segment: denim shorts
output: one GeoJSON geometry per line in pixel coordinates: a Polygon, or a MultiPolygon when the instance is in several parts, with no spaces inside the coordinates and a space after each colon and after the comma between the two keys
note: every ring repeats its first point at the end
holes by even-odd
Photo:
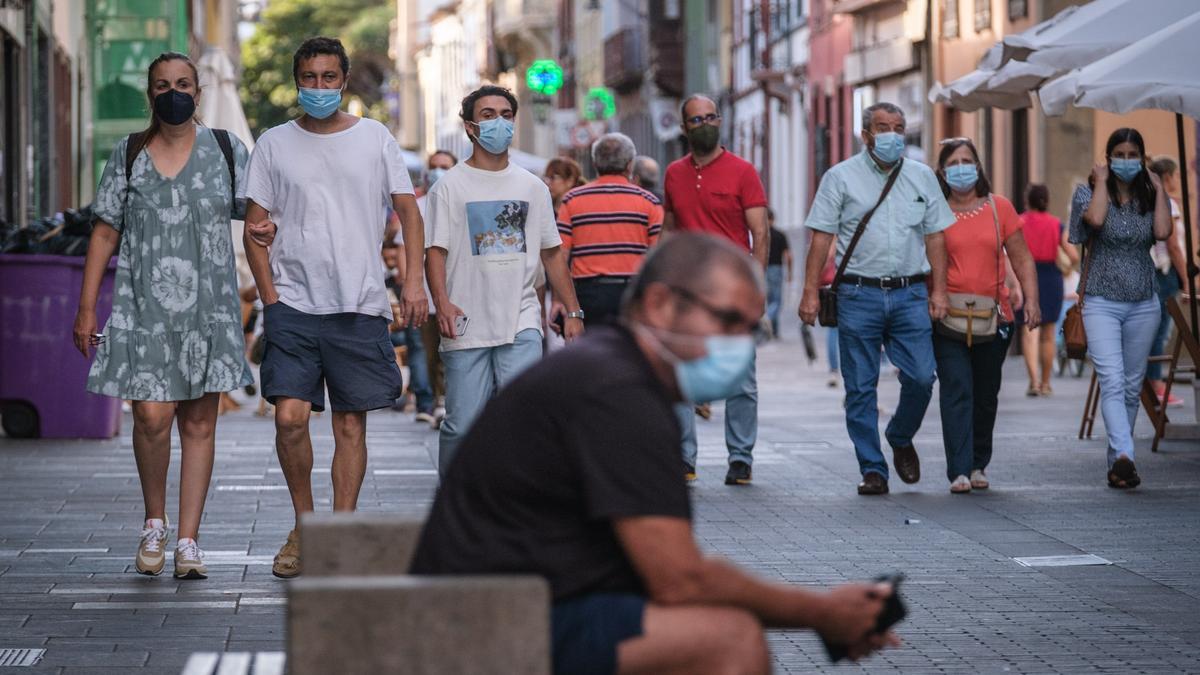
{"type": "Polygon", "coordinates": [[[273,404],[279,398],[294,398],[309,401],[314,411],[325,410],[325,390],[327,386],[333,411],[366,411],[390,406],[402,394],[403,382],[388,332],[388,323],[385,318],[354,313],[315,315],[302,312],[279,301],[264,308],[265,349],[261,370],[263,396],[273,404]]]}
{"type": "Polygon", "coordinates": [[[552,611],[552,636],[553,670],[556,675],[611,675],[617,671],[617,650],[619,643],[624,640],[642,635],[644,610],[646,599],[642,596],[630,593],[595,593],[565,600],[554,604],[552,611]]]}

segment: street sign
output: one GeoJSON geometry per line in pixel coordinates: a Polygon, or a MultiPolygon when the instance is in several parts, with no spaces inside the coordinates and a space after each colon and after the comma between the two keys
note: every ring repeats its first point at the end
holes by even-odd
{"type": "Polygon", "coordinates": [[[611,90],[606,87],[593,87],[586,95],[583,102],[583,116],[589,120],[608,120],[616,114],[616,101],[611,90]]]}
{"type": "Polygon", "coordinates": [[[562,88],[564,80],[562,68],[552,59],[540,59],[534,61],[526,71],[526,84],[532,92],[546,96],[552,96],[562,88]]]}
{"type": "Polygon", "coordinates": [[[571,129],[570,135],[571,143],[574,148],[581,149],[590,147],[595,136],[590,124],[585,121],[581,121],[571,129]]]}

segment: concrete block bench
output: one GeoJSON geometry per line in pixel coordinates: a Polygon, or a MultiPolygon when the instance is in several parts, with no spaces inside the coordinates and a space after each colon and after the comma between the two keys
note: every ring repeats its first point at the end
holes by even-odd
{"type": "Polygon", "coordinates": [[[289,672],[296,675],[403,673],[418,675],[461,674],[550,675],[550,591],[544,579],[534,576],[410,576],[406,573],[423,523],[412,519],[381,514],[308,514],[302,519],[301,548],[304,575],[288,583],[287,658],[289,672]]]}
{"type": "Polygon", "coordinates": [[[348,576],[401,575],[407,572],[418,542],[423,522],[413,518],[390,514],[347,512],[304,513],[301,520],[300,544],[303,575],[308,577],[321,576],[348,576]]]}

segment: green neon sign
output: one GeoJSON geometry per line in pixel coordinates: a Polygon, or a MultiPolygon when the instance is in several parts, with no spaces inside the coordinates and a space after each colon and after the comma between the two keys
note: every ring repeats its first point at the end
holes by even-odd
{"type": "Polygon", "coordinates": [[[587,92],[583,104],[583,113],[585,118],[589,120],[606,120],[612,118],[616,112],[616,101],[611,90],[605,87],[594,87],[587,92]]]}
{"type": "Polygon", "coordinates": [[[526,83],[530,90],[543,95],[552,96],[562,88],[564,82],[563,69],[552,59],[541,59],[533,62],[526,72],[526,83]]]}

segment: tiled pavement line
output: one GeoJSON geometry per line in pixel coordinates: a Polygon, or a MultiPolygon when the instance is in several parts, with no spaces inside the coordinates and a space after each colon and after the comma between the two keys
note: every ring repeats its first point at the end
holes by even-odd
{"type": "Polygon", "coordinates": [[[190,656],[184,666],[181,675],[282,675],[285,671],[285,656],[283,652],[228,652],[224,653],[212,652],[197,652],[190,656]]]}

